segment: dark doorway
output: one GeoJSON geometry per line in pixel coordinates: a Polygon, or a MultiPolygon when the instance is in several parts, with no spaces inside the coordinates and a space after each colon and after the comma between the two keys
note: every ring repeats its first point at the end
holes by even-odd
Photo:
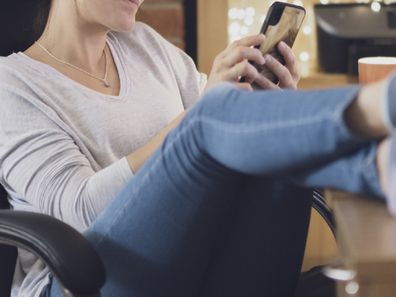
{"type": "Polygon", "coordinates": [[[197,63],[197,0],[184,0],[184,11],[185,33],[185,48],[188,55],[197,63]]]}

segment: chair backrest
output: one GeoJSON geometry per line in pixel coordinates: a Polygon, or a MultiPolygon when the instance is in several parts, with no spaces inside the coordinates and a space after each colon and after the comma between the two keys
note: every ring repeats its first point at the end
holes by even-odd
{"type": "Polygon", "coordinates": [[[11,0],[2,0],[0,7],[0,36],[1,40],[0,47],[0,56],[7,56],[14,52],[23,51],[29,47],[42,34],[45,24],[42,20],[45,20],[46,13],[48,10],[47,6],[49,5],[50,1],[44,0],[17,0],[19,1],[11,0]],[[39,18],[41,13],[45,18],[39,18]]]}
{"type": "MultiPolygon", "coordinates": [[[[0,269],[0,296],[10,296],[10,292],[15,266],[17,253],[17,249],[15,247],[6,245],[0,244],[0,264],[1,262],[0,269]]],[[[0,209],[9,209],[9,204],[7,198],[7,193],[1,185],[0,188],[0,209]]]]}
{"type": "MultiPolygon", "coordinates": [[[[38,22],[37,13],[41,13],[44,17],[48,12],[48,8],[50,1],[46,0],[21,0],[17,1],[13,0],[3,0],[0,7],[0,36],[1,40],[0,47],[0,56],[8,56],[14,52],[23,51],[29,47],[41,34],[46,23],[38,22]]],[[[15,267],[17,252],[17,248],[0,243],[0,296],[10,296],[10,290],[15,267]]],[[[0,184],[0,210],[9,209],[9,204],[7,198],[7,193],[0,184]]]]}
{"type": "Polygon", "coordinates": [[[9,205],[7,197],[7,193],[4,188],[0,185],[0,209],[9,209],[9,205]]]}

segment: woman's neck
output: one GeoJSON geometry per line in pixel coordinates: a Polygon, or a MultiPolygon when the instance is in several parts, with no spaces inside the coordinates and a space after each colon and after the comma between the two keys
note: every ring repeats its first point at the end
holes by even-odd
{"type": "Polygon", "coordinates": [[[50,18],[47,26],[43,34],[37,41],[51,52],[55,56],[59,59],[80,67],[89,72],[95,73],[101,71],[103,52],[106,45],[106,38],[109,30],[105,27],[83,18],[74,3],[74,1],[59,1],[57,5],[52,8],[50,18]]]}

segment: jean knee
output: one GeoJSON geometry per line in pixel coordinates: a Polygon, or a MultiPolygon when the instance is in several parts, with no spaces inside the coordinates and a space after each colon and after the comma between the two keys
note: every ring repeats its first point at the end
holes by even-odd
{"type": "Polygon", "coordinates": [[[201,101],[210,100],[212,100],[216,98],[226,98],[231,92],[239,90],[231,83],[227,82],[223,82],[223,83],[216,84],[215,86],[209,88],[204,94],[201,101]]]}
{"type": "Polygon", "coordinates": [[[239,92],[240,90],[230,83],[221,83],[212,87],[207,91],[203,95],[201,100],[197,102],[194,107],[190,111],[188,117],[197,119],[198,118],[216,115],[220,112],[224,111],[225,105],[229,103],[230,99],[238,97],[239,92]]]}

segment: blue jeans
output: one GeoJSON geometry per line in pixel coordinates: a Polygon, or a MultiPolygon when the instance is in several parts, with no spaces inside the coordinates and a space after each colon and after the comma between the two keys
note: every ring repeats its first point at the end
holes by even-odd
{"type": "MultiPolygon", "coordinates": [[[[298,278],[303,256],[311,202],[310,191],[305,188],[326,186],[383,197],[379,186],[375,164],[376,143],[352,135],[345,125],[343,118],[344,112],[357,93],[357,87],[320,91],[278,91],[250,92],[238,90],[228,85],[221,85],[210,91],[186,116],[180,125],[170,133],[160,148],[147,162],[84,234],[100,254],[107,270],[107,281],[102,291],[103,296],[292,296],[298,278]]],[[[57,296],[58,285],[55,281],[48,290],[48,296],[57,296]]]]}

